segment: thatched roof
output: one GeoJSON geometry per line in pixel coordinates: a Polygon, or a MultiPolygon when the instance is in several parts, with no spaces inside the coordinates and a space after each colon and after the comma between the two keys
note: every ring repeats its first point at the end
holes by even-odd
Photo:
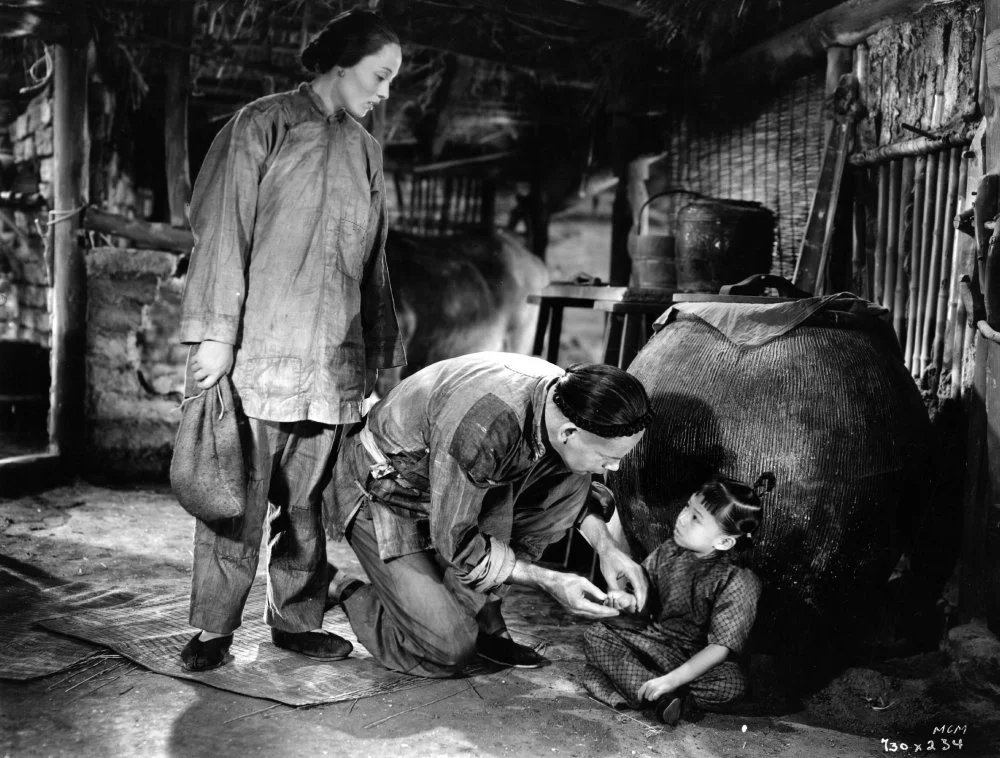
{"type": "Polygon", "coordinates": [[[637,0],[637,5],[646,13],[649,32],[661,48],[674,51],[679,58],[688,62],[704,65],[733,54],[744,48],[836,5],[844,0],[715,0],[711,3],[700,0],[637,0]]]}
{"type": "Polygon", "coordinates": [[[688,70],[727,54],[836,4],[839,0],[565,0],[381,0],[374,3],[351,0],[45,0],[0,0],[0,36],[32,34],[48,39],[84,40],[90,26],[109,25],[121,33],[123,44],[163,48],[165,33],[162,20],[168,6],[193,5],[199,21],[193,53],[204,61],[220,61],[259,74],[281,76],[297,71],[297,57],[304,39],[337,14],[351,7],[376,5],[412,45],[495,62],[576,83],[597,81],[603,74],[608,54],[622,49],[643,50],[655,68],[688,70]]]}
{"type": "Polygon", "coordinates": [[[204,119],[222,119],[245,102],[288,87],[306,77],[297,60],[306,41],[336,15],[352,7],[376,5],[404,39],[406,64],[396,84],[388,136],[406,141],[424,113],[430,113],[455,67],[448,61],[463,60],[469,114],[454,99],[452,115],[491,135],[546,116],[546,104],[525,102],[526,80],[538,91],[569,90],[585,94],[592,104],[561,115],[570,122],[590,107],[609,105],[644,111],[656,110],[669,96],[664,87],[670,79],[691,74],[794,23],[837,4],[839,0],[463,0],[53,0],[0,0],[0,37],[19,37],[20,48],[0,39],[0,56],[8,63],[0,77],[0,99],[16,97],[18,89],[36,83],[29,67],[45,53],[41,42],[98,38],[98,65],[107,84],[119,93],[119,105],[137,101],[163,72],[163,60],[169,51],[189,50],[192,63],[192,105],[204,119]],[[186,10],[194,16],[193,36],[183,45],[169,34],[171,15],[186,10]]]}

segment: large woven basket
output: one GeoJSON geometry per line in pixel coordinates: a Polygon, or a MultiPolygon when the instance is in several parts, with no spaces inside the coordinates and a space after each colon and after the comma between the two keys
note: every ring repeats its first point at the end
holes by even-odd
{"type": "Polygon", "coordinates": [[[646,384],[657,419],[611,483],[618,497],[623,524],[634,553],[641,558],[670,535],[677,515],[692,491],[707,478],[717,474],[752,481],[761,471],[774,471],[778,484],[767,500],[763,525],[756,537],[752,564],[766,582],[755,637],[759,649],[809,645],[808,636],[857,635],[859,626],[869,623],[900,553],[906,522],[916,515],[928,489],[927,442],[928,420],[920,395],[903,364],[895,336],[876,309],[852,296],[817,298],[761,308],[768,298],[719,298],[710,303],[690,303],[687,312],[672,311],[661,318],[661,327],[628,369],[646,384]],[[711,317],[701,318],[699,309],[710,307],[711,317]],[[726,336],[727,323],[740,334],[726,336]]]}

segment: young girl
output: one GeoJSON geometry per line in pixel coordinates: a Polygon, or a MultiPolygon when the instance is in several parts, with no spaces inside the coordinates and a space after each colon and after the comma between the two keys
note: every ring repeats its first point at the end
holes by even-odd
{"type": "MultiPolygon", "coordinates": [[[[673,726],[679,720],[686,698],[705,710],[720,710],[742,698],[747,688],[746,674],[731,657],[741,652],[754,622],[762,582],[746,565],[751,546],[751,535],[761,522],[761,496],[774,488],[775,478],[771,472],[761,474],[752,486],[728,479],[710,480],[692,495],[677,519],[672,538],[659,546],[642,563],[650,578],[650,593],[644,613],[649,618],[646,626],[632,629],[618,621],[595,624],[585,632],[586,668],[583,683],[596,698],[614,707],[640,709],[645,702],[653,705],[662,721],[673,726]]],[[[607,603],[621,611],[637,613],[635,595],[624,591],[609,592],[607,603]]]]}

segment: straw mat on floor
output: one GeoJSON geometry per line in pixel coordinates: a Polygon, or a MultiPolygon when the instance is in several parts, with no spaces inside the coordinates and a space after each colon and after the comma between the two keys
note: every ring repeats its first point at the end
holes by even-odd
{"type": "Polygon", "coordinates": [[[0,679],[24,680],[46,676],[66,669],[100,649],[91,643],[54,634],[35,625],[37,621],[45,618],[81,610],[114,607],[121,608],[136,602],[134,593],[101,589],[83,582],[58,583],[41,587],[9,572],[0,569],[0,679]]]}
{"type": "MultiPolygon", "coordinates": [[[[254,697],[271,699],[292,706],[301,706],[355,699],[423,685],[433,681],[387,671],[358,643],[342,610],[338,608],[326,614],[325,628],[350,640],[356,648],[349,658],[335,662],[320,662],[276,647],[270,640],[270,629],[263,621],[265,590],[264,581],[258,580],[251,591],[244,612],[244,625],[235,633],[230,653],[233,659],[220,668],[205,672],[188,672],[180,666],[179,653],[194,632],[188,622],[188,595],[149,597],[128,606],[88,610],[45,620],[42,625],[51,630],[105,646],[154,672],[196,681],[222,689],[254,697]]],[[[480,667],[466,672],[473,675],[486,670],[480,667]]]]}

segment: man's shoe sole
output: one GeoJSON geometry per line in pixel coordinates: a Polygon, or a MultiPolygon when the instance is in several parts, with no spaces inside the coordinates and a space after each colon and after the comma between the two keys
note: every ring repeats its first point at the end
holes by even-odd
{"type": "Polygon", "coordinates": [[[282,641],[275,639],[275,633],[272,629],[272,642],[275,646],[312,659],[326,662],[343,660],[348,657],[354,648],[351,642],[331,633],[322,634],[318,632],[314,633],[310,632],[298,634],[314,634],[325,637],[335,638],[345,645],[346,649],[343,653],[329,654],[325,654],[318,652],[309,652],[294,642],[294,640],[282,641]]]}

